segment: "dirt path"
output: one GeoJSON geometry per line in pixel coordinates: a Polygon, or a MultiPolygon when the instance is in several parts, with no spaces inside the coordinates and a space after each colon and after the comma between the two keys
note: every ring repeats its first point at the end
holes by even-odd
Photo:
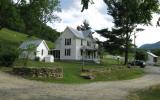
{"type": "Polygon", "coordinates": [[[66,85],[62,84],[46,83],[33,81],[27,80],[17,77],[1,72],[0,73],[0,100],[119,100],[124,98],[131,91],[135,91],[133,90],[145,88],[152,85],[160,84],[160,67],[147,67],[145,70],[148,74],[140,78],[129,80],[121,81],[103,82],[99,82],[87,84],[79,85],[66,85]]]}

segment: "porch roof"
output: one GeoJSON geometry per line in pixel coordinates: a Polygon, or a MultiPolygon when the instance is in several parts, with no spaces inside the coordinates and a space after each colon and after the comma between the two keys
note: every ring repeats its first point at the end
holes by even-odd
{"type": "Polygon", "coordinates": [[[81,50],[96,50],[98,49],[91,47],[87,46],[83,46],[82,45],[81,50]]]}

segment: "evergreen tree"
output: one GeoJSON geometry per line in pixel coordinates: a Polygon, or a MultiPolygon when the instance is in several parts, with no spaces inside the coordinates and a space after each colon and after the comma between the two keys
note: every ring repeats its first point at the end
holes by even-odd
{"type": "Polygon", "coordinates": [[[131,36],[131,35],[133,31],[137,26],[139,24],[147,24],[145,25],[151,24],[150,22],[152,18],[152,14],[153,12],[157,12],[159,9],[159,1],[157,0],[143,0],[145,1],[139,0],[104,0],[104,1],[108,7],[108,14],[112,16],[114,21],[113,21],[115,25],[116,28],[122,29],[122,34],[124,35],[125,39],[125,64],[129,63],[128,62],[128,57],[129,43],[131,36]]]}

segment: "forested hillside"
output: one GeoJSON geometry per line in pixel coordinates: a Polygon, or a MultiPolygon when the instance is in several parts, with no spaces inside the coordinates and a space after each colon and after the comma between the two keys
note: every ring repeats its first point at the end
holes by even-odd
{"type": "Polygon", "coordinates": [[[48,22],[52,22],[59,19],[54,13],[54,12],[59,10],[59,6],[58,8],[59,1],[57,0],[0,0],[0,29],[5,28],[11,29],[13,30],[27,34],[30,36],[35,36],[44,39],[49,40],[53,42],[55,41],[59,34],[60,33],[56,31],[47,25],[48,22]]]}

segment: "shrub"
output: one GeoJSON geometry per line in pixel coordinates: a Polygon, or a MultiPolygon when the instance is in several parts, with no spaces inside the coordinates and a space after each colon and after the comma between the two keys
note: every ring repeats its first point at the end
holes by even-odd
{"type": "Polygon", "coordinates": [[[40,58],[39,57],[35,57],[35,61],[40,61],[40,58]]]}
{"type": "Polygon", "coordinates": [[[0,48],[0,66],[4,66],[8,67],[13,66],[14,62],[18,56],[18,53],[16,49],[10,48],[0,48]]]}
{"type": "Polygon", "coordinates": [[[147,53],[146,52],[142,50],[137,50],[139,51],[136,51],[135,59],[138,60],[142,60],[146,61],[147,59],[147,53]]]}

